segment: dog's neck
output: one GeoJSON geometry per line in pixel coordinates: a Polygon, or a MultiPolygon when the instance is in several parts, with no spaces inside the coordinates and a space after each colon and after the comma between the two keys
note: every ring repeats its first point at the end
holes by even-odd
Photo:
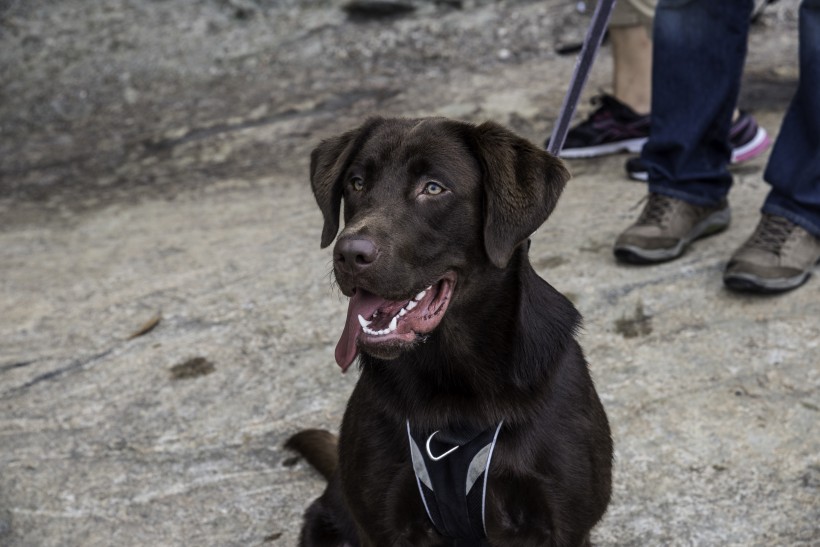
{"type": "Polygon", "coordinates": [[[373,394],[409,414],[412,422],[445,427],[436,421],[453,414],[474,417],[478,428],[504,420],[525,420],[530,406],[540,404],[549,389],[554,360],[574,341],[574,332],[580,322],[580,316],[571,303],[535,273],[528,260],[526,246],[522,246],[505,269],[480,273],[493,279],[482,279],[482,286],[493,288],[451,307],[438,329],[413,349],[390,361],[384,361],[365,355],[361,356],[362,376],[378,386],[373,394]]]}

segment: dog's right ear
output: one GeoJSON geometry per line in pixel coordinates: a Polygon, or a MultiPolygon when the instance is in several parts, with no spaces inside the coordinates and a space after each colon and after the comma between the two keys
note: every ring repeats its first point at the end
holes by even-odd
{"type": "Polygon", "coordinates": [[[360,127],[338,136],[327,139],[321,142],[311,153],[310,177],[313,192],[318,205],[323,215],[324,221],[320,247],[325,248],[332,242],[338,232],[339,224],[340,207],[343,194],[343,183],[341,179],[348,168],[354,156],[354,151],[360,148],[375,126],[381,122],[382,118],[371,118],[360,127]]]}

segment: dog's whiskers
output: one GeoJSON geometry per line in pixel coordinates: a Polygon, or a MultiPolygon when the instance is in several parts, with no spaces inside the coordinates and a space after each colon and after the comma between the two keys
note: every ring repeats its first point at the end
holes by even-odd
{"type": "Polygon", "coordinates": [[[327,279],[329,286],[330,291],[338,297],[340,298],[343,296],[341,290],[335,277],[334,272],[332,260],[329,263],[329,269],[325,275],[327,279]]]}

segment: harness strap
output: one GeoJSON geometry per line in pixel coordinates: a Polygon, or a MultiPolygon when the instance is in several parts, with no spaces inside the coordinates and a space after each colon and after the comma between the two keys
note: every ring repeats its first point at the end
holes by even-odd
{"type": "Polygon", "coordinates": [[[466,547],[477,546],[486,535],[484,516],[488,472],[493,452],[503,421],[496,426],[482,431],[436,431],[426,436],[414,434],[408,419],[407,430],[412,462],[421,498],[428,516],[439,533],[447,537],[462,540],[457,545],[466,547]]]}

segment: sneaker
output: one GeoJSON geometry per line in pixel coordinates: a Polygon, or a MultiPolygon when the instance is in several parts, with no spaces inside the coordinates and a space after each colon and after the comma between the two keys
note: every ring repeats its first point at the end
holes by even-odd
{"type": "Polygon", "coordinates": [[[741,291],[764,292],[780,292],[793,289],[803,284],[809,277],[813,268],[820,259],[820,239],[786,218],[764,213],[754,233],[733,255],[727,265],[724,275],[724,284],[731,289],[741,291]]]}
{"type": "MultiPolygon", "coordinates": [[[[565,158],[588,158],[625,151],[635,153],[641,150],[649,135],[650,116],[638,114],[631,108],[610,95],[603,94],[592,98],[592,104],[600,106],[585,120],[569,130],[564,146],[558,156],[565,158]]],[[[545,148],[549,149],[549,138],[545,143],[545,148]]]]}
{"type": "Polygon", "coordinates": [[[642,264],[662,262],[680,257],[693,240],[723,231],[730,223],[730,208],[725,200],[717,207],[705,207],[694,205],[682,200],[655,193],[649,193],[646,204],[638,220],[618,237],[614,246],[614,254],[618,260],[629,263],[642,264]]]}
{"type": "MultiPolygon", "coordinates": [[[[735,164],[749,160],[762,154],[771,144],[771,140],[765,129],[758,125],[751,113],[741,111],[739,117],[731,126],[729,138],[732,149],[731,163],[735,164]]],[[[625,168],[629,178],[639,181],[648,181],[648,175],[647,168],[639,156],[627,160],[625,168]]]]}

